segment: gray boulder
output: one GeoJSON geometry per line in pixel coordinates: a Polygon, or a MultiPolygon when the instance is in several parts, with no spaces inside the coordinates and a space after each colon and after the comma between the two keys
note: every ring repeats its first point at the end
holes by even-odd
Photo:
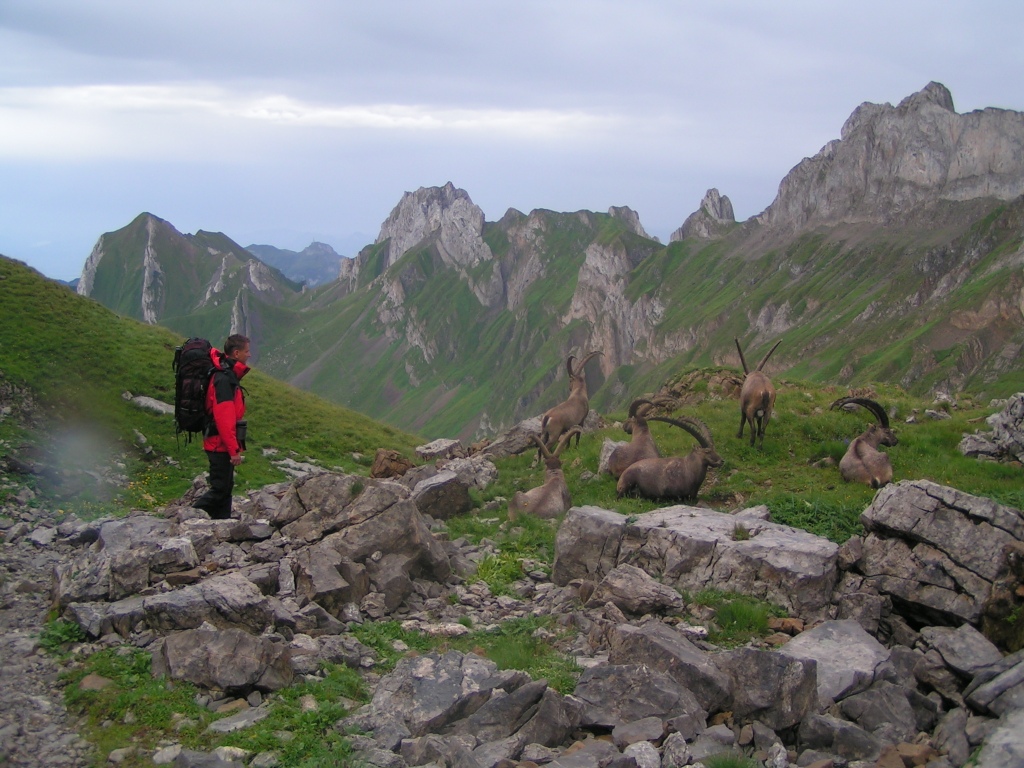
{"type": "Polygon", "coordinates": [[[1024,709],[1024,648],[980,670],[964,691],[965,700],[976,710],[1000,716],[1017,709],[1024,709]]]}
{"type": "Polygon", "coordinates": [[[957,628],[947,627],[926,627],[921,630],[922,640],[941,654],[946,664],[957,673],[969,678],[973,677],[984,668],[1001,660],[1003,656],[999,649],[980,632],[968,623],[957,628]]]}
{"type": "Polygon", "coordinates": [[[446,520],[452,517],[464,514],[471,509],[473,503],[469,493],[469,486],[465,483],[453,472],[446,470],[420,482],[413,488],[412,497],[420,513],[438,520],[446,520]]]}
{"type": "Polygon", "coordinates": [[[1024,765],[1024,707],[1012,711],[1001,717],[998,724],[986,741],[976,759],[975,768],[1007,768],[1024,765]]]}
{"type": "Polygon", "coordinates": [[[776,731],[797,725],[807,714],[817,710],[817,695],[816,662],[812,659],[795,659],[775,651],[762,651],[749,648],[742,648],[714,655],[715,663],[731,678],[732,702],[731,708],[736,719],[742,723],[757,720],[776,731]]]}
{"type": "Polygon", "coordinates": [[[658,582],[641,569],[629,564],[621,564],[613,569],[599,582],[587,603],[587,607],[603,606],[607,602],[612,602],[621,610],[629,614],[640,615],[651,613],[679,613],[684,607],[684,601],[677,591],[658,582]]]}
{"type": "Polygon", "coordinates": [[[757,520],[745,521],[750,538],[737,541],[733,535],[736,525],[734,516],[697,507],[671,506],[641,515],[629,523],[625,517],[596,507],[574,507],[569,510],[557,535],[552,581],[561,586],[576,578],[598,581],[618,565],[630,562],[665,584],[680,590],[695,591],[708,587],[732,591],[765,599],[804,617],[824,612],[837,579],[837,544],[797,529],[757,520]]]}
{"type": "Polygon", "coordinates": [[[218,630],[197,629],[169,634],[153,655],[152,669],[153,675],[188,681],[205,688],[220,690],[236,695],[246,695],[255,689],[265,692],[278,690],[291,684],[293,679],[287,646],[237,629],[218,630]]]}
{"type": "Polygon", "coordinates": [[[922,480],[893,483],[878,491],[872,503],[860,517],[869,534],[863,541],[863,551],[853,566],[871,589],[898,602],[909,617],[924,624],[978,624],[985,606],[993,592],[993,584],[1005,574],[1007,567],[1007,552],[1024,540],[1024,515],[1018,510],[1000,505],[989,499],[971,496],[955,489],[922,480]]]}
{"type": "Polygon", "coordinates": [[[611,637],[611,649],[608,660],[613,664],[641,663],[667,674],[682,686],[692,692],[703,710],[702,716],[723,709],[731,696],[731,680],[714,662],[711,656],[698,648],[681,634],[660,622],[651,621],[638,626],[623,624],[616,627],[611,637]]]}
{"type": "Polygon", "coordinates": [[[702,717],[704,713],[694,694],[668,675],[644,664],[599,665],[585,671],[576,686],[575,697],[583,702],[582,724],[609,729],[648,717],[658,717],[665,721],[680,716],[697,714],[702,717]]]}
{"type": "Polygon", "coordinates": [[[856,622],[851,620],[826,621],[812,629],[799,634],[778,650],[780,654],[794,658],[814,659],[817,663],[817,689],[819,701],[837,700],[868,688],[874,682],[879,665],[888,660],[890,652],[856,622]]]}

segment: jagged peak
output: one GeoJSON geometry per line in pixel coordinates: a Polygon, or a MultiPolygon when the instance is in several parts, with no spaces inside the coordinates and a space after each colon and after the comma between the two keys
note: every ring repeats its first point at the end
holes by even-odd
{"type": "Polygon", "coordinates": [[[688,216],[683,225],[670,236],[670,243],[692,236],[704,239],[709,239],[720,234],[723,226],[735,223],[735,215],[731,201],[727,196],[721,195],[717,188],[709,188],[705,194],[697,211],[688,216]]]}
{"type": "Polygon", "coordinates": [[[926,105],[933,104],[951,112],[955,112],[953,100],[951,93],[945,86],[932,80],[922,90],[903,99],[898,105],[897,109],[916,110],[926,105]]]}
{"type": "Polygon", "coordinates": [[[468,266],[491,258],[490,250],[482,240],[484,217],[482,209],[475,205],[466,191],[455,187],[450,181],[441,187],[422,187],[414,192],[406,192],[382,226],[376,244],[387,243],[386,268],[397,261],[407,251],[428,238],[436,238],[442,258],[448,263],[468,266]]]}
{"type": "Polygon", "coordinates": [[[607,210],[610,216],[623,222],[636,234],[647,239],[654,239],[645,230],[641,223],[639,214],[628,206],[612,206],[607,210]]]}

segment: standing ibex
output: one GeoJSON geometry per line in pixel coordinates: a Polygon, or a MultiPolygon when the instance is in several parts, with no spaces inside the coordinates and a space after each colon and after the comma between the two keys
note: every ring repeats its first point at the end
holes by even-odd
{"type": "MultiPolygon", "coordinates": [[[[541,422],[541,439],[550,451],[562,435],[573,427],[582,425],[589,412],[589,398],[585,376],[585,365],[592,357],[604,354],[598,351],[591,351],[574,370],[573,362],[576,358],[573,354],[568,357],[566,365],[569,378],[570,393],[566,400],[553,407],[543,414],[541,422]]],[[[579,433],[577,433],[577,447],[579,443],[579,433]]]]}
{"type": "Polygon", "coordinates": [[[524,492],[516,492],[508,504],[509,518],[513,519],[523,512],[547,519],[554,518],[568,510],[571,505],[571,499],[562,468],[560,454],[573,436],[582,431],[576,425],[562,435],[554,451],[552,453],[538,436],[532,435],[543,455],[546,469],[544,484],[524,492]]]}
{"type": "Polygon", "coordinates": [[[761,370],[780,343],[781,338],[768,352],[754,371],[749,371],[738,339],[734,339],[736,344],[745,375],[740,395],[741,419],[737,437],[742,439],[745,423],[750,422],[750,445],[754,446],[756,437],[759,448],[763,447],[763,440],[766,426],[771,417],[776,397],[776,392],[768,376],[761,370]]]}
{"type": "Polygon", "coordinates": [[[695,437],[699,444],[687,456],[679,457],[642,459],[626,468],[618,479],[617,493],[619,497],[632,492],[649,499],[675,499],[690,500],[695,499],[710,467],[720,467],[725,460],[718,454],[714,446],[710,431],[702,421],[687,416],[676,420],[657,416],[657,420],[680,427],[695,437]]]}
{"type": "MultiPolygon", "coordinates": [[[[608,472],[617,479],[627,467],[640,460],[650,458],[659,458],[661,454],[657,448],[649,428],[647,415],[654,407],[670,405],[674,402],[668,398],[660,398],[655,401],[640,398],[633,401],[629,408],[627,421],[623,424],[623,430],[632,436],[631,442],[618,445],[609,456],[607,466],[608,472]]],[[[660,417],[651,417],[652,420],[665,421],[660,417]]]]}
{"type": "Polygon", "coordinates": [[[862,406],[871,412],[878,420],[878,424],[871,424],[866,431],[852,441],[839,465],[840,473],[845,481],[862,483],[877,489],[892,481],[893,473],[890,457],[878,449],[880,445],[892,447],[898,444],[898,439],[889,425],[888,415],[883,407],[874,400],[857,397],[844,397],[833,402],[829,409],[841,408],[849,404],[862,406]]]}

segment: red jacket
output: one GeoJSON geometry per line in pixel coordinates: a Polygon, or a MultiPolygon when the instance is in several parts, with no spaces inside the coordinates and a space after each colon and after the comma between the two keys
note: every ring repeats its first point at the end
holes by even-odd
{"type": "MultiPolygon", "coordinates": [[[[231,371],[219,370],[213,374],[207,394],[206,407],[207,413],[212,414],[215,430],[216,434],[204,436],[203,447],[206,451],[224,452],[234,456],[242,452],[236,437],[235,424],[245,417],[245,404],[243,392],[239,382],[250,369],[242,363],[236,361],[231,371]]],[[[221,370],[223,361],[227,360],[226,356],[214,347],[210,353],[213,364],[221,370]]]]}

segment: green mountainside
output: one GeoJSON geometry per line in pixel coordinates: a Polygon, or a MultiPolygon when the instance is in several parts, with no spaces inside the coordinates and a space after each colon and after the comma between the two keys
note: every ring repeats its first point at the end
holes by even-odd
{"type": "MultiPolygon", "coordinates": [[[[990,200],[934,204],[893,226],[839,225],[772,240],[755,224],[736,225],[721,239],[688,238],[666,246],[633,233],[624,222],[606,214],[536,211],[485,224],[482,235],[494,258],[463,272],[446,263],[436,238],[427,238],[385,268],[386,242],[363,249],[354,286],[338,281],[307,291],[258,292],[245,286],[202,305],[199,276],[210,273],[210,264],[194,268],[195,283],[176,290],[178,307],[200,305],[191,312],[166,313],[160,322],[184,335],[223,336],[243,308],[244,331],[254,339],[260,368],[305,390],[424,436],[489,436],[563,399],[565,355],[601,349],[604,359],[587,367],[592,404],[599,411],[615,410],[685,369],[711,365],[738,365],[733,339],[738,337],[756,360],[779,338],[783,339],[769,370],[812,381],[858,387],[873,381],[892,382],[913,392],[973,390],[1000,397],[1024,387],[1020,350],[1024,337],[1024,280],[1019,267],[1024,219],[1024,198],[1007,203],[990,200]],[[584,284],[585,263],[596,253],[613,255],[625,268],[613,286],[584,284]],[[640,306],[661,308],[643,334],[619,343],[630,311],[640,306]],[[614,311],[574,310],[581,295],[612,293],[620,291],[614,311]],[[500,285],[501,299],[484,306],[473,287],[500,285]],[[600,325],[611,326],[612,344],[603,343],[600,325]],[[509,296],[517,279],[523,287],[515,303],[509,296]]],[[[137,224],[104,237],[113,253],[129,252],[137,224]]],[[[111,288],[93,294],[116,310],[123,305],[111,288]]],[[[190,264],[196,250],[172,262],[190,264]]]]}
{"type": "MultiPolygon", "coordinates": [[[[119,315],[14,260],[0,256],[0,465],[7,456],[36,456],[47,470],[37,477],[41,491],[77,505],[112,503],[112,494],[121,498],[121,503],[144,508],[181,496],[196,475],[206,472],[206,458],[199,443],[186,444],[175,439],[172,417],[140,408],[124,399],[123,392],[173,403],[174,377],[171,366],[175,346],[182,342],[182,335],[119,315]],[[114,482],[106,495],[101,487],[84,488],[66,480],[71,471],[112,462],[119,463],[130,482],[114,482]]],[[[409,453],[421,440],[279,381],[256,368],[245,378],[251,439],[248,455],[238,474],[239,493],[289,478],[273,461],[286,457],[301,462],[313,457],[324,466],[365,473],[378,447],[409,453]]],[[[215,335],[214,343],[219,346],[224,338],[215,335]]]]}

